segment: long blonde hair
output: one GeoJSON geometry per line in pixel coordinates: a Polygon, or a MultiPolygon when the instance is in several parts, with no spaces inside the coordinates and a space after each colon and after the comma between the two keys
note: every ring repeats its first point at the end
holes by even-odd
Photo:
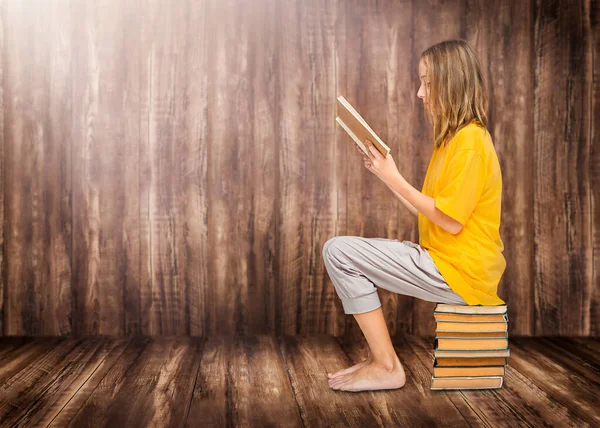
{"type": "Polygon", "coordinates": [[[430,83],[430,88],[427,111],[432,122],[434,147],[439,148],[445,141],[449,142],[453,135],[469,123],[474,122],[486,129],[488,100],[487,83],[480,63],[474,50],[463,40],[447,40],[434,45],[426,49],[420,56],[427,69],[427,79],[430,83]]]}

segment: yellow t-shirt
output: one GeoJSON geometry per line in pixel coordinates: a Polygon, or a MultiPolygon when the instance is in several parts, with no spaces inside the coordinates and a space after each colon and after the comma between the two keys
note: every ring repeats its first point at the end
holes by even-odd
{"type": "Polygon", "coordinates": [[[497,155],[490,136],[486,129],[475,123],[470,123],[458,131],[446,146],[434,149],[425,177],[422,193],[434,198],[437,208],[463,225],[463,229],[454,236],[418,212],[419,244],[427,250],[450,288],[458,294],[470,305],[501,305],[506,303],[497,296],[497,286],[507,264],[503,255],[504,246],[499,234],[501,211],[502,177],[497,155]]]}

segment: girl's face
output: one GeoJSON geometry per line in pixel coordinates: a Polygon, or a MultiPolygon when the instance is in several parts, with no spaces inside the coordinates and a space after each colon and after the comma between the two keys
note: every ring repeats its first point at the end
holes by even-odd
{"type": "Polygon", "coordinates": [[[427,75],[427,68],[425,63],[422,58],[419,61],[418,69],[420,81],[420,86],[418,91],[417,96],[422,99],[425,107],[427,107],[427,104],[430,92],[430,83],[429,79],[427,75]]]}

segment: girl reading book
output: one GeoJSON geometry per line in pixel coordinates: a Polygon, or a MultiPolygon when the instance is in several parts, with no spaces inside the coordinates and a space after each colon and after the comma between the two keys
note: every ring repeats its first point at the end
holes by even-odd
{"type": "Polygon", "coordinates": [[[502,252],[504,248],[499,234],[501,205],[502,177],[498,160],[491,137],[486,128],[487,90],[481,66],[472,48],[464,40],[450,40],[433,45],[422,53],[418,66],[420,85],[417,96],[422,100],[427,119],[433,130],[433,150],[421,192],[409,184],[399,171],[391,154],[384,157],[367,139],[368,157],[357,148],[364,158],[364,166],[386,184],[410,212],[418,217],[419,244],[405,240],[340,236],[328,240],[323,247],[324,262],[346,314],[353,314],[368,342],[370,354],[367,359],[353,366],[328,375],[330,388],[351,391],[401,388],[406,380],[406,374],[392,344],[381,306],[376,287],[433,302],[466,305],[500,305],[506,303],[497,296],[497,287],[506,265],[502,252]]]}

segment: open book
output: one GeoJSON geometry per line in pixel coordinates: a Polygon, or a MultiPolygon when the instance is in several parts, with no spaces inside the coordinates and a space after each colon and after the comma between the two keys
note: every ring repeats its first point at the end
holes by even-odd
{"type": "Polygon", "coordinates": [[[381,154],[386,158],[391,149],[380,139],[360,115],[341,94],[337,99],[337,114],[336,121],[348,134],[364,153],[368,156],[368,150],[364,143],[366,139],[369,139],[381,154]]]}

